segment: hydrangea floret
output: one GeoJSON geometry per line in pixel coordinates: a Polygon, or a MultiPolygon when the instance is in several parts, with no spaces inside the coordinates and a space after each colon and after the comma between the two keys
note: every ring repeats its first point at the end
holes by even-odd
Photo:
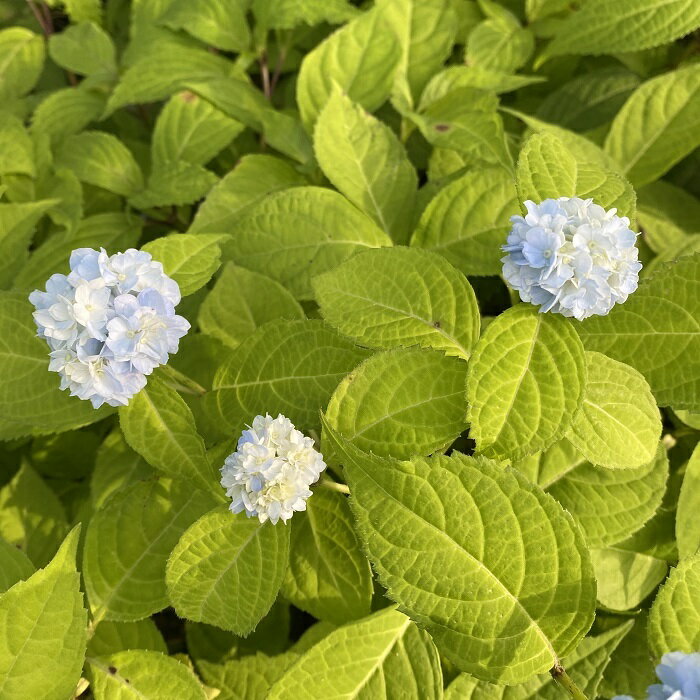
{"type": "Polygon", "coordinates": [[[177,352],[179,340],[190,328],[188,321],[174,312],[181,297],[178,284],[165,274],[161,263],[153,260],[149,253],[134,249],[108,256],[104,249],[79,248],[70,255],[70,274],[53,274],[46,283],[45,291],[35,290],[28,297],[36,309],[33,315],[40,337],[45,339],[50,349],[49,370],[61,375],[60,388],[84,400],[90,400],[96,409],[105,403],[111,406],[126,405],[133,396],[145,386],[147,376],[158,366],[167,363],[170,354],[177,352]]]}
{"type": "Polygon", "coordinates": [[[312,494],[310,486],[319,479],[326,466],[322,455],[314,447],[314,440],[296,429],[292,422],[281,414],[274,418],[267,414],[256,416],[252,423],[239,438],[236,451],[227,457],[221,471],[221,483],[231,501],[230,510],[234,513],[245,512],[248,517],[257,517],[262,524],[269,519],[274,525],[281,519],[284,523],[291,518],[295,511],[305,511],[306,501],[312,494]]]}
{"type": "MultiPolygon", "coordinates": [[[[660,663],[656,668],[656,672],[661,683],[650,685],[647,690],[648,694],[646,700],[700,700],[700,652],[687,654],[682,652],[670,652],[663,656],[660,663]]],[[[612,700],[635,700],[630,696],[617,696],[612,700]]]]}
{"type": "Polygon", "coordinates": [[[582,320],[593,315],[606,315],[616,303],[622,303],[637,289],[639,272],[642,266],[638,259],[637,234],[631,230],[629,218],[617,216],[615,209],[606,210],[589,199],[562,197],[557,199],[547,199],[538,204],[528,200],[524,203],[527,210],[526,216],[511,216],[512,228],[502,249],[507,255],[502,258],[504,278],[511,287],[518,292],[522,301],[539,305],[541,313],[549,311],[582,320]]]}

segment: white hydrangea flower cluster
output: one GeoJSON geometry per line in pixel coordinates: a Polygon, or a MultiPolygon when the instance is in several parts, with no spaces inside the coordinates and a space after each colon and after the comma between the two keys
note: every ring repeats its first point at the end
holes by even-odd
{"type": "Polygon", "coordinates": [[[606,210],[589,199],[562,197],[558,199],[548,199],[539,204],[526,200],[527,215],[511,217],[512,228],[502,249],[507,254],[503,259],[503,275],[510,286],[519,293],[521,300],[540,306],[540,312],[550,311],[581,320],[591,316],[607,314],[616,303],[622,303],[637,289],[640,267],[636,245],[636,234],[629,227],[629,218],[616,216],[616,209],[606,210]]]}
{"type": "MultiPolygon", "coordinates": [[[[646,700],[700,700],[700,652],[687,654],[682,652],[670,652],[663,656],[660,663],[656,668],[656,672],[661,683],[650,685],[647,690],[648,694],[646,700]]],[[[635,700],[630,696],[617,696],[612,700],[635,700]]]]}
{"type": "Polygon", "coordinates": [[[312,493],[309,486],[318,480],[326,465],[321,454],[314,447],[314,440],[297,431],[289,419],[280,414],[274,419],[267,414],[256,416],[248,430],[244,431],[239,439],[236,451],[227,457],[221,471],[221,484],[232,501],[229,509],[234,513],[245,512],[248,517],[257,516],[262,524],[269,519],[274,525],[281,519],[284,523],[291,518],[295,511],[305,511],[306,500],[312,493]]]}
{"type": "Polygon", "coordinates": [[[146,378],[157,366],[167,363],[169,354],[177,352],[179,339],[191,328],[186,319],[174,313],[181,297],[178,284],[164,273],[162,264],[153,260],[149,253],[134,249],[108,256],[104,249],[79,248],[71,253],[69,275],[53,274],[46,283],[46,291],[35,290],[28,297],[37,310],[33,313],[39,336],[45,339],[50,348],[49,370],[61,374],[61,390],[69,389],[72,396],[91,401],[95,409],[105,403],[111,406],[125,405],[146,383],[146,378]]]}

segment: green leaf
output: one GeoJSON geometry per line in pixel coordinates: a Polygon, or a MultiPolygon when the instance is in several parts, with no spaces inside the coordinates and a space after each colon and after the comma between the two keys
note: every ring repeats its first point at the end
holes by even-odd
{"type": "Polygon", "coordinates": [[[27,175],[34,178],[36,174],[34,162],[34,145],[21,120],[8,112],[0,112],[0,175],[12,174],[27,175]]]}
{"type": "Polygon", "coordinates": [[[332,34],[304,57],[298,76],[297,89],[297,101],[303,122],[309,127],[315,122],[336,85],[347,94],[349,98],[371,112],[377,109],[388,97],[392,87],[395,71],[402,59],[402,47],[383,9],[379,7],[365,12],[332,34]]]}
{"type": "Polygon", "coordinates": [[[639,51],[659,46],[684,36],[700,26],[700,7],[692,0],[618,0],[614,3],[607,0],[588,0],[578,12],[571,14],[559,26],[555,37],[540,59],[569,54],[584,54],[593,55],[639,51]]]}
{"type": "Polygon", "coordinates": [[[658,659],[664,654],[671,651],[694,652],[700,647],[700,554],[681,561],[672,571],[666,582],[659,592],[650,610],[648,629],[648,638],[654,657],[658,659]]]}
{"type": "Polygon", "coordinates": [[[658,442],[655,457],[647,463],[635,469],[613,470],[602,468],[587,460],[565,439],[555,444],[545,452],[515,466],[534,482],[559,501],[576,518],[590,547],[602,547],[621,541],[640,529],[655,513],[661,504],[668,475],[668,458],[665,450],[658,442]]]}
{"type": "Polygon", "coordinates": [[[78,135],[70,136],[63,141],[56,155],[56,166],[68,168],[74,172],[79,180],[127,197],[137,194],[143,188],[143,180],[140,168],[128,148],[116,137],[108,133],[96,131],[85,131],[78,135]]]}
{"type": "Polygon", "coordinates": [[[35,567],[26,555],[16,546],[0,538],[0,594],[3,593],[19,581],[28,579],[35,572],[35,567]]]}
{"type": "Polygon", "coordinates": [[[532,305],[518,304],[497,317],[487,328],[478,343],[470,361],[467,383],[468,417],[471,438],[475,440],[478,451],[490,457],[507,457],[518,459],[550,446],[567,431],[583,400],[586,381],[586,365],[583,347],[571,323],[559,315],[539,313],[532,305]]]}
{"type": "Polygon", "coordinates": [[[258,24],[268,29],[292,29],[301,24],[306,24],[312,27],[323,22],[331,24],[340,24],[355,16],[360,11],[345,0],[253,0],[252,7],[258,24]]]}
{"type": "Polygon", "coordinates": [[[587,460],[597,465],[615,469],[639,467],[650,462],[656,452],[662,429],[660,414],[648,384],[641,374],[627,365],[595,352],[586,352],[587,380],[581,410],[574,418],[566,436],[587,460]]]}
{"type": "Polygon", "coordinates": [[[413,700],[430,700],[442,697],[442,676],[438,654],[429,636],[417,627],[404,614],[392,609],[387,609],[333,631],[302,656],[271,689],[268,698],[272,700],[290,700],[294,698],[354,698],[361,700],[383,697],[403,697],[413,700]]]}
{"type": "Polygon", "coordinates": [[[81,131],[92,122],[97,120],[102,113],[106,102],[105,96],[96,91],[92,91],[80,86],[67,88],[53,92],[40,102],[32,116],[32,131],[36,133],[46,133],[55,141],[59,141],[63,138],[81,131]]]}
{"type": "Polygon", "coordinates": [[[590,553],[597,581],[597,598],[600,604],[609,610],[624,611],[635,609],[652,593],[666,576],[669,567],[666,561],[652,555],[628,550],[613,546],[601,549],[591,549],[590,553]]]}
{"type": "Polygon", "coordinates": [[[87,655],[92,657],[104,656],[128,649],[145,649],[167,653],[167,647],[161,634],[152,619],[144,619],[133,622],[125,622],[103,621],[96,626],[93,636],[88,642],[87,655]]]}
{"type": "Polygon", "coordinates": [[[312,299],[311,278],[335,267],[359,250],[391,245],[391,240],[371,219],[358,210],[339,194],[331,190],[318,187],[294,187],[273,194],[259,201],[236,220],[229,231],[232,235],[232,242],[226,246],[227,255],[242,266],[268,275],[285,286],[299,299],[312,299]]]}
{"type": "Polygon", "coordinates": [[[9,482],[0,491],[0,537],[23,551],[35,566],[45,566],[52,558],[66,534],[68,527],[64,508],[54,493],[31,467],[25,463],[9,482]]]}
{"type": "Polygon", "coordinates": [[[586,348],[603,353],[614,359],[627,364],[643,374],[650,386],[658,405],[700,411],[700,332],[697,321],[700,316],[700,254],[696,253],[659,267],[651,278],[642,281],[637,291],[622,305],[617,305],[607,316],[588,319],[577,327],[586,348]]]}
{"type": "Polygon", "coordinates": [[[53,234],[33,252],[14,280],[14,287],[28,289],[42,287],[51,275],[57,273],[68,274],[70,253],[77,248],[83,247],[104,248],[111,253],[125,250],[136,245],[140,235],[142,224],[141,218],[121,212],[108,212],[88,217],[79,222],[75,230],[53,234]]]}
{"type": "Polygon", "coordinates": [[[319,321],[295,321],[273,321],[259,328],[237,348],[215,376],[212,391],[204,397],[205,404],[228,436],[237,435],[256,414],[284,414],[303,432],[319,427],[319,411],[325,407],[339,381],[370,353],[338,335],[319,321]]]}
{"type": "Polygon", "coordinates": [[[264,275],[236,266],[232,263],[226,263],[216,283],[205,299],[200,308],[198,318],[198,324],[202,332],[210,335],[235,348],[259,327],[269,321],[280,319],[304,319],[304,313],[301,307],[289,292],[277,282],[264,275]]]}
{"type": "Polygon", "coordinates": [[[228,232],[246,210],[274,192],[288,188],[307,184],[306,180],[293,166],[282,159],[267,155],[255,154],[244,156],[235,169],[223,178],[211,191],[200,207],[189,230],[189,233],[228,232]]]}
{"type": "Polygon", "coordinates": [[[0,295],[0,368],[0,439],[11,439],[27,435],[41,435],[80,427],[102,419],[111,412],[109,408],[93,409],[90,402],[82,401],[59,390],[59,379],[57,374],[48,372],[49,348],[45,341],[37,337],[31,314],[33,309],[24,295],[5,292],[0,295]]]}
{"type": "Polygon", "coordinates": [[[207,696],[199,681],[189,668],[175,659],[157,651],[135,649],[120,652],[106,656],[88,658],[88,677],[95,700],[140,700],[144,698],[168,697],[192,700],[206,700],[207,696]]]}
{"type": "Polygon", "coordinates": [[[465,388],[467,365],[462,359],[446,357],[441,352],[419,349],[396,349],[375,354],[355,369],[339,384],[329,402],[326,417],[330,425],[352,443],[364,451],[384,456],[407,458],[417,455],[427,455],[444,450],[466,429],[465,415],[466,403],[465,388]]]}
{"type": "Polygon", "coordinates": [[[129,203],[134,207],[142,210],[173,205],[180,206],[193,203],[203,198],[218,181],[218,177],[210,171],[200,166],[181,161],[172,163],[156,163],[149,177],[146,189],[137,195],[130,198],[129,203]]]}
{"type": "Polygon", "coordinates": [[[0,87],[0,97],[3,101],[25,95],[32,90],[38,80],[42,70],[45,56],[44,38],[22,27],[10,27],[0,31],[0,87]]]}
{"type": "Polygon", "coordinates": [[[115,79],[117,74],[116,50],[111,38],[103,29],[93,22],[86,22],[72,25],[57,34],[53,34],[49,39],[49,53],[54,62],[60,66],[70,71],[87,76],[96,76],[102,79],[115,79]]]}
{"type": "Polygon", "coordinates": [[[467,40],[465,61],[470,65],[480,66],[488,69],[513,72],[527,63],[533,53],[535,44],[532,32],[522,27],[516,17],[504,8],[492,2],[482,5],[493,9],[489,12],[486,19],[478,24],[470,33],[467,40]]]}
{"type": "Polygon", "coordinates": [[[174,30],[184,30],[204,43],[225,51],[244,52],[250,48],[251,36],[246,20],[246,11],[249,3],[242,0],[235,0],[223,4],[215,0],[202,0],[195,6],[188,0],[174,0],[159,21],[174,30]]]}
{"type": "Polygon", "coordinates": [[[638,192],[638,209],[637,216],[639,225],[643,232],[643,238],[652,250],[657,253],[667,250],[670,246],[684,242],[688,233],[700,232],[700,201],[685,190],[664,181],[659,181],[642,187],[638,192]]]}
{"type": "Polygon", "coordinates": [[[417,249],[397,247],[367,251],[354,256],[331,271],[313,279],[314,292],[324,318],[342,333],[354,338],[363,345],[380,348],[417,345],[434,348],[467,359],[478,337],[480,321],[476,297],[467,279],[438,255],[417,249]]]}
{"type": "Polygon", "coordinates": [[[291,534],[290,563],[282,585],[282,595],[296,606],[317,618],[338,624],[369,615],[373,593],[372,574],[368,561],[361,552],[360,544],[354,531],[351,513],[345,496],[318,485],[307,503],[306,511],[295,515],[291,534]]]}
{"type": "Polygon", "coordinates": [[[363,453],[333,432],[327,422],[324,427],[343,460],[358,530],[377,573],[389,596],[431,634],[442,654],[462,670],[488,682],[517,683],[549,670],[559,659],[571,653],[592,622],[595,603],[595,580],[583,537],[569,514],[553,499],[512,469],[505,469],[485,458],[467,457],[456,452],[450,457],[417,458],[407,463],[363,453]]]}
{"type": "MultiPolygon", "coordinates": [[[[643,83],[630,97],[614,119],[605,143],[605,149],[620,165],[626,175],[636,188],[651,182],[660,177],[679,161],[700,145],[700,66],[692,65],[685,68],[670,72],[643,83]]],[[[700,8],[696,8],[696,14],[700,25],[700,8]]]]}
{"type": "Polygon", "coordinates": [[[402,57],[396,75],[406,82],[411,92],[412,102],[418,99],[429,80],[450,55],[456,39],[458,24],[455,4],[447,0],[382,0],[380,6],[390,24],[399,38],[402,46],[402,57]]]}
{"type": "Polygon", "coordinates": [[[495,95],[469,87],[459,87],[433,102],[420,114],[412,113],[407,116],[417,125],[428,142],[437,147],[453,149],[481,163],[501,165],[509,172],[512,168],[512,160],[506,144],[502,120],[497,111],[498,102],[495,95]]]}
{"type": "Polygon", "coordinates": [[[93,619],[131,621],[142,619],[166,607],[168,603],[165,581],[165,567],[167,559],[183,532],[199,517],[217,504],[213,497],[184,483],[175,482],[168,479],[152,479],[131,484],[115,493],[90,520],[86,534],[83,558],[83,573],[93,619]]]}
{"type": "Polygon", "coordinates": [[[194,93],[185,91],[172,96],[160,112],[153,131],[152,151],[154,163],[172,163],[183,161],[196,165],[205,165],[232,141],[244,129],[241,124],[228,116],[194,93]]]}
{"type": "Polygon", "coordinates": [[[336,188],[368,215],[397,242],[406,242],[413,217],[413,209],[417,188],[417,175],[401,143],[389,127],[370,115],[339,92],[335,91],[320,114],[315,128],[314,145],[317,158],[324,172],[336,188]]]}
{"type": "Polygon", "coordinates": [[[420,110],[424,109],[453,90],[464,87],[473,88],[489,92],[500,93],[510,92],[535,83],[543,82],[543,78],[539,76],[525,75],[510,75],[500,71],[484,68],[480,66],[451,65],[433,76],[421,95],[420,110]]]}
{"type": "Polygon", "coordinates": [[[102,5],[100,0],[63,0],[63,4],[67,13],[73,22],[93,21],[100,24],[102,17],[102,5]]]}
{"type": "Polygon", "coordinates": [[[284,524],[260,523],[257,519],[233,514],[224,505],[199,518],[183,535],[169,558],[166,571],[166,579],[170,600],[178,615],[187,619],[212,624],[245,636],[252,631],[269,610],[276,598],[288,564],[290,528],[284,524]]]}
{"type": "Polygon", "coordinates": [[[184,479],[201,489],[219,494],[217,470],[209,463],[203,441],[197,432],[191,411],[178,393],[159,376],[151,375],[145,388],[133,397],[128,405],[120,410],[120,425],[129,446],[144,457],[150,465],[175,479],[184,479]]]}
{"type": "Polygon", "coordinates": [[[698,514],[700,507],[700,446],[696,446],[686,466],[679,497],[676,518],[676,536],[680,558],[685,559],[700,553],[700,521],[698,514]]]}
{"type": "Polygon", "coordinates": [[[619,214],[635,219],[635,194],[630,184],[616,173],[600,167],[593,163],[579,162],[560,140],[551,133],[544,132],[531,136],[524,145],[519,157],[516,177],[520,201],[532,200],[538,203],[550,198],[579,196],[584,199],[592,198],[598,204],[606,209],[617,208],[619,214]]]}
{"type": "MultiPolygon", "coordinates": [[[[625,638],[632,628],[633,622],[629,621],[601,634],[584,638],[578,646],[562,663],[572,680],[587,698],[596,698],[603,675],[611,660],[611,655],[625,638]]],[[[450,684],[445,694],[445,700],[517,700],[560,700],[562,696],[562,689],[554,680],[550,674],[541,675],[523,684],[515,686],[497,686],[474,679],[466,674],[462,674],[450,684]]]]}
{"type": "Polygon", "coordinates": [[[142,457],[128,446],[120,429],[114,429],[104,440],[97,454],[94,468],[90,482],[91,499],[95,510],[100,509],[114,492],[137,481],[149,479],[154,476],[154,472],[142,457]]]}
{"type": "Polygon", "coordinates": [[[71,531],[50,563],[27,579],[16,584],[0,597],[0,696],[9,700],[28,698],[41,698],[47,700],[63,700],[73,694],[81,674],[85,652],[87,615],[83,605],[79,574],[76,569],[76,555],[80,526],[71,531]]]}
{"type": "Polygon", "coordinates": [[[202,234],[196,235],[175,233],[152,241],[143,246],[142,250],[151,254],[155,260],[162,262],[165,272],[178,283],[182,295],[186,296],[206,285],[221,264],[221,251],[220,244],[226,240],[226,236],[213,234],[202,234]]]}
{"type": "Polygon", "coordinates": [[[520,212],[520,206],[512,176],[501,168],[491,167],[470,171],[442,188],[429,203],[421,217],[411,242],[412,246],[429,249],[441,254],[463,273],[471,275],[499,275],[502,269],[500,245],[505,241],[510,225],[510,217],[520,212]]]}

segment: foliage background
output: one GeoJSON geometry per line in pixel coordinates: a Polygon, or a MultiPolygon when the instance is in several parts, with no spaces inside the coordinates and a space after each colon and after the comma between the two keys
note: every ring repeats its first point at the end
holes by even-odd
{"type": "Polygon", "coordinates": [[[549,698],[561,693],[546,672],[559,658],[588,697],[644,693],[662,652],[700,649],[700,451],[700,120],[699,5],[696,0],[377,0],[376,4],[328,0],[0,0],[0,590],[0,697],[67,698],[78,692],[98,698],[290,697],[549,698]],[[119,415],[62,394],[33,326],[27,293],[67,267],[69,252],[80,246],[149,250],[179,283],[185,298],[178,309],[194,326],[178,354],[119,415]],[[639,292],[609,315],[580,324],[517,305],[500,278],[499,247],[522,200],[575,195],[589,197],[633,219],[645,267],[639,292]],[[321,442],[333,478],[348,481],[353,498],[321,486],[289,526],[264,526],[226,512],[216,472],[247,421],[265,411],[282,412],[321,442]]]}

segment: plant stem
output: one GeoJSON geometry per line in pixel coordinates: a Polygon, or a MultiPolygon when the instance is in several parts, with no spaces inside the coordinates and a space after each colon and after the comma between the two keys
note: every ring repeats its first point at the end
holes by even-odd
{"type": "Polygon", "coordinates": [[[586,696],[577,686],[561,665],[558,662],[550,671],[550,673],[555,682],[567,692],[569,696],[575,700],[589,700],[586,696]]]}
{"type": "Polygon", "coordinates": [[[334,481],[326,477],[322,479],[319,483],[320,486],[327,488],[331,490],[339,492],[346,495],[350,495],[350,491],[347,485],[340,483],[334,481]]]}
{"type": "Polygon", "coordinates": [[[201,396],[207,393],[207,390],[194,380],[180,372],[170,365],[166,364],[159,367],[166,376],[173,388],[184,393],[201,396]]]}

